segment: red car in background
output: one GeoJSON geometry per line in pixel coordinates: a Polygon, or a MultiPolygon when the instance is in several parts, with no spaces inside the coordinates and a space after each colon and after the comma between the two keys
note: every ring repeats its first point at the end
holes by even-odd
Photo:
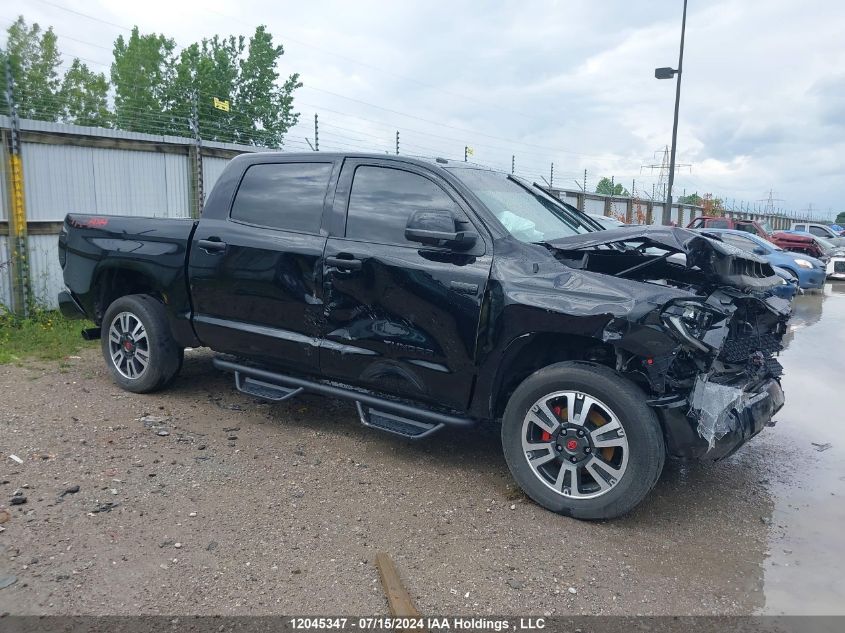
{"type": "Polygon", "coordinates": [[[820,243],[818,238],[810,234],[795,233],[787,231],[779,231],[772,234],[770,241],[787,251],[802,253],[826,262],[830,258],[823,244],[820,243]]]}
{"type": "Polygon", "coordinates": [[[738,230],[757,235],[762,238],[767,240],[772,241],[772,230],[767,223],[760,223],[754,220],[734,219],[729,217],[713,216],[698,216],[691,221],[686,228],[695,229],[725,229],[738,230]]]}
{"type": "Polygon", "coordinates": [[[818,258],[823,258],[824,251],[812,236],[780,231],[774,232],[766,222],[761,223],[755,220],[739,219],[717,216],[698,216],[688,224],[686,228],[697,229],[730,229],[742,231],[756,235],[771,242],[785,250],[802,253],[818,258]]]}
{"type": "Polygon", "coordinates": [[[791,251],[795,253],[803,253],[811,256],[826,262],[836,248],[836,245],[809,233],[794,233],[791,231],[778,231],[772,235],[771,240],[785,251],[791,251]]]}

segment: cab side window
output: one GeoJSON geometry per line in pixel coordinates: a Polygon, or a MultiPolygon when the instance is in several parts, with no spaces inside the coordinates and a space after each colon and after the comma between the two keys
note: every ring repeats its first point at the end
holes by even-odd
{"type": "Polygon", "coordinates": [[[321,225],[323,205],[332,169],[332,163],[269,163],[251,165],[246,171],[238,188],[232,207],[230,216],[232,220],[270,228],[317,234],[321,225]]]}
{"type": "Polygon", "coordinates": [[[413,245],[405,239],[404,233],[408,219],[416,210],[450,210],[460,219],[466,219],[464,214],[448,194],[436,183],[420,175],[399,169],[371,166],[360,166],[355,169],[349,200],[345,236],[350,239],[386,244],[413,245]]]}

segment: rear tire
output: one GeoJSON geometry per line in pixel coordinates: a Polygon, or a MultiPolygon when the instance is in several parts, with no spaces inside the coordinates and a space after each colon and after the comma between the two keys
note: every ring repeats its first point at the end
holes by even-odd
{"type": "Polygon", "coordinates": [[[645,404],[646,396],[636,385],[607,367],[590,363],[570,361],[554,364],[537,371],[521,383],[508,402],[502,422],[502,439],[504,455],[514,478],[530,498],[551,511],[581,519],[609,519],[623,515],[635,507],[653,487],[661,474],[665,459],[665,447],[660,425],[652,409],[645,404]]]}
{"type": "Polygon", "coordinates": [[[114,381],[123,389],[137,393],[149,393],[165,387],[177,374],[181,367],[184,352],[173,339],[163,303],[148,295],[129,295],[116,299],[107,309],[101,325],[101,347],[104,358],[114,381]]]}

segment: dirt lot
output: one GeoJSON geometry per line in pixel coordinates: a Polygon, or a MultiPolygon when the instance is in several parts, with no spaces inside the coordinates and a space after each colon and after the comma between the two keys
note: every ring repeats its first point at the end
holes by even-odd
{"type": "Polygon", "coordinates": [[[422,443],[410,443],[361,427],[351,405],[312,395],[271,407],[236,393],[230,378],[212,369],[208,352],[190,352],[180,378],[168,391],[148,397],[122,392],[110,382],[99,354],[91,349],[61,365],[0,366],[0,501],[11,515],[0,535],[0,585],[16,580],[0,592],[0,614],[246,614],[387,613],[387,607],[372,561],[379,550],[392,555],[421,611],[427,614],[644,614],[845,613],[843,581],[820,572],[833,560],[842,560],[845,480],[837,374],[843,371],[845,296],[828,287],[826,294],[798,298],[784,363],[787,404],[776,425],[722,464],[669,465],[653,493],[633,515],[609,523],[585,523],[547,513],[519,494],[510,480],[495,431],[442,434],[422,443]],[[9,507],[8,502],[17,488],[27,496],[26,504],[9,507]]]}

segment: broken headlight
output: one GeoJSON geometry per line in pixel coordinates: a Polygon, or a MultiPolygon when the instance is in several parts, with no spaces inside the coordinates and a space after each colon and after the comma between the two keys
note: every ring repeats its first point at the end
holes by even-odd
{"type": "Polygon", "coordinates": [[[705,344],[701,340],[718,316],[710,309],[700,302],[684,300],[672,303],[663,311],[662,316],[664,321],[669,327],[674,332],[685,342],[697,349],[707,352],[711,349],[705,344]]]}

